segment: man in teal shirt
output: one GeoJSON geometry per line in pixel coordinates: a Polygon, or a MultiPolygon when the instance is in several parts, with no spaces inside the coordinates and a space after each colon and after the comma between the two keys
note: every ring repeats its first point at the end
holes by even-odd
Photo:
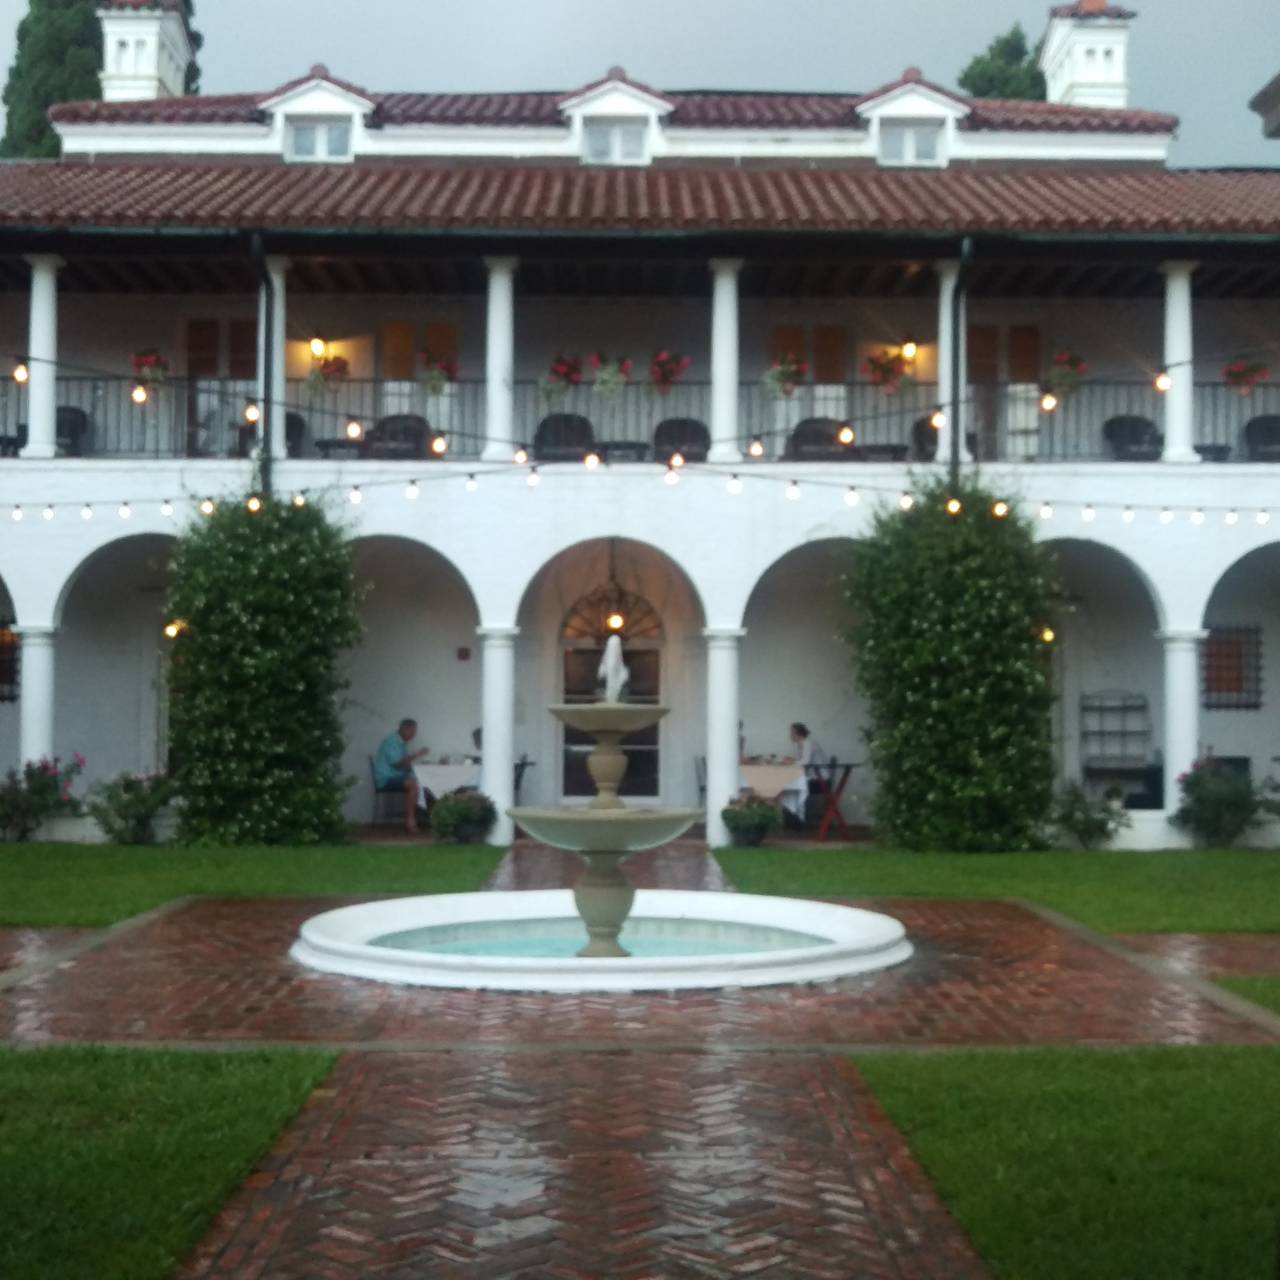
{"type": "Polygon", "coordinates": [[[417,722],[410,718],[400,721],[398,729],[382,740],[374,756],[374,783],[379,792],[403,793],[406,797],[405,816],[406,831],[415,835],[418,830],[416,815],[420,788],[412,769],[413,763],[429,752],[426,747],[410,753],[409,746],[417,733],[417,722]]]}

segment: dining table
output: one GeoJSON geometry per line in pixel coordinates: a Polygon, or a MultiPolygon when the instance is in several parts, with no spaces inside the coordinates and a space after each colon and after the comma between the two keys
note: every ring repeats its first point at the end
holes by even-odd
{"type": "Polygon", "coordinates": [[[413,772],[424,794],[428,793],[437,798],[462,788],[478,788],[480,784],[480,764],[471,761],[447,762],[420,761],[413,764],[413,772]]]}
{"type": "Polygon", "coordinates": [[[797,762],[782,763],[772,762],[752,762],[740,764],[740,788],[770,800],[777,799],[782,806],[798,818],[803,819],[807,786],[804,768],[797,762]]]}

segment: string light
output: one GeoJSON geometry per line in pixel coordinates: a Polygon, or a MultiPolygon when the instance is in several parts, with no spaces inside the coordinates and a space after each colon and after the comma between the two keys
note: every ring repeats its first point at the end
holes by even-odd
{"type": "Polygon", "coordinates": [[[417,479],[411,479],[405,487],[404,496],[407,500],[416,501],[420,495],[420,487],[417,479]]]}
{"type": "Polygon", "coordinates": [[[686,465],[686,460],[682,452],[676,450],[671,455],[669,461],[669,466],[676,469],[681,468],[686,465]]]}
{"type": "Polygon", "coordinates": [[[263,501],[259,495],[251,494],[246,501],[246,507],[249,512],[253,514],[259,513],[263,507],[263,501]]]}
{"type": "Polygon", "coordinates": [[[80,513],[82,520],[87,521],[91,520],[93,517],[93,511],[91,505],[87,503],[82,505],[80,513]]]}
{"type": "Polygon", "coordinates": [[[431,445],[431,450],[437,457],[442,456],[447,452],[448,446],[448,441],[446,435],[439,433],[432,438],[431,445]]]}
{"type": "Polygon", "coordinates": [[[261,418],[261,410],[257,403],[252,401],[248,401],[245,406],[243,414],[245,422],[250,425],[257,425],[261,418]]]}
{"type": "Polygon", "coordinates": [[[1162,509],[1159,515],[1159,522],[1166,525],[1172,522],[1174,518],[1174,514],[1172,510],[1166,507],[1162,509]]]}
{"type": "Polygon", "coordinates": [[[1155,377],[1153,384],[1156,391],[1163,394],[1169,391],[1172,387],[1173,381],[1171,374],[1166,370],[1162,370],[1155,377]]]}
{"type": "Polygon", "coordinates": [[[363,495],[359,486],[353,485],[349,490],[347,496],[349,503],[353,505],[360,505],[363,501],[363,495]]]}
{"type": "Polygon", "coordinates": [[[118,515],[121,520],[127,520],[131,518],[132,511],[128,502],[122,502],[118,509],[118,515]]]}
{"type": "Polygon", "coordinates": [[[1191,523],[1196,526],[1204,525],[1205,519],[1205,515],[1202,509],[1196,509],[1191,513],[1190,518],[1191,523]]]}
{"type": "Polygon", "coordinates": [[[327,350],[327,343],[323,338],[317,335],[311,338],[308,344],[311,356],[317,360],[325,358],[327,350]]]}
{"type": "Polygon", "coordinates": [[[1091,504],[1084,507],[1081,514],[1082,521],[1085,523],[1091,523],[1095,521],[1096,517],[1096,510],[1091,504]]]}
{"type": "Polygon", "coordinates": [[[200,503],[198,508],[201,514],[208,517],[215,513],[216,507],[214,501],[210,498],[206,497],[200,503]]]}
{"type": "Polygon", "coordinates": [[[753,435],[749,443],[747,452],[750,457],[756,459],[763,457],[765,451],[762,438],[758,435],[753,435]]]}
{"type": "Polygon", "coordinates": [[[472,493],[476,492],[479,487],[477,477],[473,474],[468,474],[464,486],[465,491],[472,493]]]}
{"type": "Polygon", "coordinates": [[[1121,517],[1124,524],[1132,524],[1136,517],[1132,507],[1126,506],[1121,517]]]}
{"type": "Polygon", "coordinates": [[[174,514],[174,507],[172,502],[167,498],[161,502],[160,513],[164,518],[171,518],[174,514]]]}
{"type": "Polygon", "coordinates": [[[1039,518],[1044,521],[1052,519],[1054,515],[1054,509],[1051,503],[1046,501],[1041,504],[1038,512],[1039,518]]]}
{"type": "Polygon", "coordinates": [[[14,522],[21,522],[24,517],[23,508],[19,505],[15,505],[12,510],[11,517],[14,522]]]}
{"type": "Polygon", "coordinates": [[[131,392],[131,398],[134,404],[140,406],[144,405],[148,402],[149,395],[147,387],[141,383],[136,383],[131,392]]]}
{"type": "Polygon", "coordinates": [[[850,485],[845,491],[843,496],[845,504],[850,507],[854,507],[858,505],[860,501],[860,495],[856,487],[850,485]]]}
{"type": "Polygon", "coordinates": [[[20,360],[15,364],[12,374],[13,381],[20,385],[24,385],[29,382],[30,374],[30,370],[29,366],[25,360],[20,360]]]}
{"type": "Polygon", "coordinates": [[[679,472],[673,464],[669,462],[663,478],[665,484],[669,486],[674,486],[678,484],[680,479],[679,472]]]}
{"type": "Polygon", "coordinates": [[[1009,504],[1003,500],[998,500],[993,503],[992,510],[993,517],[997,519],[1003,519],[1007,517],[1009,513],[1009,504]]]}
{"type": "Polygon", "coordinates": [[[1056,634],[1052,627],[1046,626],[1042,629],[1040,637],[1043,643],[1047,645],[1053,643],[1056,638],[1056,634]]]}
{"type": "Polygon", "coordinates": [[[305,507],[307,503],[305,491],[299,491],[294,493],[292,500],[292,504],[297,510],[305,507]]]}
{"type": "Polygon", "coordinates": [[[962,504],[960,500],[953,496],[947,500],[945,507],[946,513],[953,517],[961,513],[962,509],[962,504]]]}
{"type": "Polygon", "coordinates": [[[586,453],[583,459],[585,467],[589,470],[595,470],[601,465],[601,458],[598,452],[593,450],[586,453]]]}
{"type": "Polygon", "coordinates": [[[1269,523],[1271,518],[1269,512],[1265,510],[1259,510],[1255,517],[1256,523],[1260,526],[1265,526],[1269,523]]]}
{"type": "Polygon", "coordinates": [[[1058,397],[1051,391],[1045,391],[1042,395],[1040,401],[1040,408],[1045,413],[1051,413],[1055,411],[1059,403],[1058,397]]]}
{"type": "Polygon", "coordinates": [[[42,514],[44,521],[52,521],[55,516],[55,510],[52,504],[47,504],[43,510],[42,514]]]}
{"type": "Polygon", "coordinates": [[[901,345],[901,354],[906,361],[911,362],[917,358],[918,352],[918,345],[916,341],[911,338],[906,338],[901,345]]]}
{"type": "Polygon", "coordinates": [[[188,629],[187,623],[180,619],[174,619],[167,623],[163,629],[163,634],[171,640],[176,638],[188,629]]]}
{"type": "Polygon", "coordinates": [[[358,441],[362,439],[364,432],[362,424],[359,420],[353,418],[348,420],[345,427],[345,435],[348,440],[353,441],[358,441]]]}
{"type": "Polygon", "coordinates": [[[743,482],[736,473],[731,475],[726,484],[726,490],[730,495],[737,496],[743,492],[743,482]]]}
{"type": "Polygon", "coordinates": [[[929,419],[930,425],[935,431],[941,430],[946,424],[946,416],[943,409],[939,408],[934,410],[929,419]]]}
{"type": "Polygon", "coordinates": [[[1231,509],[1224,515],[1224,523],[1229,526],[1234,526],[1238,523],[1239,519],[1238,513],[1235,509],[1231,509]]]}
{"type": "Polygon", "coordinates": [[[837,433],[837,439],[840,444],[844,446],[852,445],[855,441],[856,436],[852,425],[848,423],[842,424],[837,433]]]}
{"type": "Polygon", "coordinates": [[[611,631],[618,632],[622,630],[625,624],[625,618],[620,612],[612,612],[606,619],[606,626],[611,631]]]}
{"type": "Polygon", "coordinates": [[[523,444],[518,444],[515,449],[513,455],[513,461],[518,465],[523,465],[528,462],[529,456],[527,446],[523,444]]]}
{"type": "Polygon", "coordinates": [[[904,491],[900,496],[898,502],[899,508],[903,511],[910,511],[913,507],[915,503],[914,497],[908,492],[904,491]]]}
{"type": "Polygon", "coordinates": [[[529,472],[526,483],[531,488],[537,488],[541,483],[541,476],[537,466],[534,465],[529,468],[529,472]]]}
{"type": "Polygon", "coordinates": [[[797,480],[791,480],[786,489],[786,498],[790,501],[798,501],[801,496],[801,491],[797,480]]]}

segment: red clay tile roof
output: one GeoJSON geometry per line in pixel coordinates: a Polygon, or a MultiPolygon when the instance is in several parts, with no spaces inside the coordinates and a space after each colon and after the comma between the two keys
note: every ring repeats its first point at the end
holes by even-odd
{"type": "Polygon", "coordinates": [[[186,19],[186,11],[184,0],[102,0],[101,8],[110,9],[149,10],[153,9],[173,11],[179,13],[186,19]]]}
{"type": "Polygon", "coordinates": [[[1085,19],[1101,17],[1114,20],[1132,20],[1138,16],[1136,12],[1116,5],[1092,3],[1088,0],[1078,0],[1077,3],[1054,5],[1050,10],[1050,17],[1055,18],[1081,18],[1085,19]]]}
{"type": "Polygon", "coordinates": [[[648,85],[627,76],[625,69],[620,66],[614,66],[609,69],[604,76],[580,88],[561,94],[558,100],[559,105],[589,93],[609,83],[620,83],[647,95],[665,102],[670,102],[664,94],[648,85]]]}
{"type": "MultiPolygon", "coordinates": [[[[670,127],[727,128],[859,128],[858,106],[908,80],[903,78],[868,94],[690,90],[661,94],[642,86],[675,106],[664,122],[670,127]]],[[[332,82],[369,98],[376,104],[371,116],[373,124],[510,125],[564,127],[559,103],[569,96],[558,92],[480,93],[369,93],[328,75],[332,82]]],[[[963,127],[975,129],[1127,133],[1169,133],[1178,126],[1176,116],[1145,111],[1061,106],[1047,103],[966,99],[920,78],[919,82],[971,107],[963,127]]],[[[62,124],[168,124],[251,123],[259,121],[261,104],[312,77],[304,77],[267,92],[112,103],[82,102],[53,106],[49,118],[62,124]]]]}
{"type": "Polygon", "coordinates": [[[1091,166],[1005,170],[805,170],[649,168],[363,166],[32,162],[0,166],[0,228],[163,227],[377,230],[426,230],[620,233],[634,231],[914,233],[1050,232],[1063,233],[1280,233],[1280,171],[1172,171],[1091,166]]]}

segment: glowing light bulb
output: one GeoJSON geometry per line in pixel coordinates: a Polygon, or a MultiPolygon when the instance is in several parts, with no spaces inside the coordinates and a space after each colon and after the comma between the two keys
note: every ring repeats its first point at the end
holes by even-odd
{"type": "Polygon", "coordinates": [[[743,484],[740,478],[737,474],[732,474],[726,484],[726,491],[731,495],[735,496],[740,495],[743,491],[743,484]]]}
{"type": "Polygon", "coordinates": [[[1082,509],[1081,516],[1083,523],[1091,523],[1095,521],[1096,517],[1096,509],[1091,505],[1087,505],[1082,509]]]}
{"type": "Polygon", "coordinates": [[[309,340],[309,351],[313,358],[318,359],[323,359],[327,350],[327,344],[323,338],[316,336],[309,340]]]}
{"type": "Polygon", "coordinates": [[[1239,520],[1239,513],[1234,509],[1227,511],[1224,517],[1224,523],[1229,526],[1235,526],[1239,520]]]}
{"type": "Polygon", "coordinates": [[[246,507],[249,512],[255,514],[261,511],[263,507],[262,499],[257,495],[250,495],[246,502],[246,507]]]}
{"type": "Polygon", "coordinates": [[[161,503],[160,510],[162,517],[171,518],[174,514],[174,505],[170,500],[166,499],[161,503]]]}
{"type": "Polygon", "coordinates": [[[1269,523],[1271,518],[1269,512],[1265,510],[1260,510],[1256,513],[1255,520],[1259,526],[1265,526],[1269,523]]]}
{"type": "Polygon", "coordinates": [[[253,402],[249,402],[245,407],[243,416],[246,423],[250,425],[254,425],[258,424],[261,418],[261,411],[259,406],[253,402]]]}
{"type": "Polygon", "coordinates": [[[93,517],[93,511],[91,505],[86,503],[82,507],[80,513],[82,520],[87,521],[91,520],[93,517]]]}
{"type": "Polygon", "coordinates": [[[1193,525],[1199,526],[1204,524],[1205,520],[1205,515],[1202,509],[1195,509],[1190,516],[1190,520],[1193,525]]]}
{"type": "Polygon", "coordinates": [[[583,461],[586,468],[590,470],[595,470],[600,466],[601,458],[597,452],[593,451],[589,451],[584,457],[583,461]]]}
{"type": "Polygon", "coordinates": [[[1040,507],[1038,513],[1040,519],[1046,521],[1052,519],[1054,515],[1054,507],[1048,502],[1043,502],[1040,507]]]}
{"type": "Polygon", "coordinates": [[[363,436],[363,427],[360,421],[351,418],[346,424],[345,429],[345,435],[348,440],[355,441],[359,441],[363,436]]]}
{"type": "Polygon", "coordinates": [[[855,486],[849,486],[844,493],[844,501],[847,506],[854,507],[858,505],[860,501],[860,495],[855,486]]]}
{"type": "Polygon", "coordinates": [[[363,501],[363,495],[359,487],[353,485],[348,492],[347,497],[350,504],[355,505],[360,505],[363,501]]]}
{"type": "Polygon", "coordinates": [[[299,491],[294,494],[292,498],[292,505],[296,508],[300,509],[306,506],[307,500],[304,491],[299,491]]]}
{"type": "Polygon", "coordinates": [[[180,623],[176,621],[171,621],[164,626],[163,633],[168,639],[175,639],[181,633],[182,627],[180,623]]]}
{"type": "Polygon", "coordinates": [[[1040,638],[1044,644],[1052,644],[1056,638],[1056,634],[1052,627],[1046,626],[1042,630],[1040,638]]]}
{"type": "Polygon", "coordinates": [[[43,519],[47,521],[52,521],[55,516],[55,508],[51,505],[46,505],[42,512],[43,519]]]}
{"type": "Polygon", "coordinates": [[[469,474],[464,484],[464,488],[467,492],[474,493],[478,488],[478,480],[474,474],[469,474]]]}
{"type": "Polygon", "coordinates": [[[1159,515],[1159,519],[1160,523],[1167,525],[1171,523],[1174,518],[1174,514],[1172,510],[1168,508],[1163,508],[1159,515]]]}
{"type": "Polygon", "coordinates": [[[955,516],[959,514],[962,510],[962,503],[957,497],[950,497],[945,504],[945,509],[948,515],[955,516]]]}
{"type": "Polygon", "coordinates": [[[909,492],[903,492],[898,501],[899,508],[905,512],[911,510],[915,504],[915,499],[909,492]]]}
{"type": "Polygon", "coordinates": [[[15,505],[12,510],[11,517],[14,522],[21,522],[25,516],[22,507],[19,505],[15,505]]]}
{"type": "Polygon", "coordinates": [[[765,451],[763,442],[760,436],[756,435],[751,438],[747,451],[749,456],[757,459],[763,457],[765,451]]]}
{"type": "Polygon", "coordinates": [[[408,482],[404,491],[404,496],[407,500],[414,501],[418,499],[420,495],[420,485],[415,479],[408,482]]]}
{"type": "Polygon", "coordinates": [[[682,467],[686,464],[686,460],[684,456],[680,451],[676,450],[671,455],[669,461],[670,466],[677,469],[682,467]]]}
{"type": "Polygon", "coordinates": [[[526,446],[522,444],[516,446],[513,455],[513,461],[518,465],[523,465],[528,462],[529,454],[526,446]]]}
{"type": "Polygon", "coordinates": [[[666,485],[670,486],[674,486],[678,484],[680,479],[679,472],[675,467],[669,464],[663,478],[666,485]]]}
{"type": "Polygon", "coordinates": [[[24,361],[19,361],[15,366],[13,370],[12,375],[14,382],[20,385],[24,385],[29,381],[30,375],[30,370],[28,364],[24,361]]]}
{"type": "Polygon", "coordinates": [[[436,434],[431,441],[431,452],[437,456],[442,456],[447,452],[448,446],[448,442],[447,437],[443,434],[436,434]]]}
{"type": "Polygon", "coordinates": [[[793,480],[788,485],[786,491],[786,496],[789,501],[798,501],[801,496],[801,492],[800,487],[797,481],[793,480]]]}
{"type": "Polygon", "coordinates": [[[1040,401],[1040,407],[1043,412],[1048,413],[1054,412],[1058,406],[1059,402],[1058,397],[1052,391],[1047,391],[1042,394],[1040,401]]]}
{"type": "Polygon", "coordinates": [[[1121,517],[1122,521],[1126,524],[1132,524],[1136,518],[1133,509],[1130,507],[1125,507],[1121,517]]]}
{"type": "Polygon", "coordinates": [[[200,503],[198,508],[201,514],[207,517],[212,515],[216,509],[213,500],[209,498],[205,498],[200,503]]]}
{"type": "Polygon", "coordinates": [[[930,416],[929,421],[931,428],[936,431],[942,429],[946,424],[946,416],[942,409],[938,408],[930,416]]]}
{"type": "Polygon", "coordinates": [[[606,625],[609,630],[616,632],[622,630],[625,624],[625,620],[622,614],[617,612],[610,613],[606,620],[606,625]]]}
{"type": "Polygon", "coordinates": [[[121,520],[128,520],[132,514],[129,502],[122,502],[118,509],[118,515],[121,520]]]}
{"type": "Polygon", "coordinates": [[[148,390],[145,385],[139,383],[135,384],[131,392],[131,398],[134,404],[140,406],[147,403],[149,396],[148,390]]]}
{"type": "Polygon", "coordinates": [[[536,465],[530,467],[526,484],[531,488],[537,488],[541,483],[541,477],[536,465]]]}
{"type": "Polygon", "coordinates": [[[1009,504],[1003,500],[997,500],[992,507],[992,515],[997,519],[1003,519],[1007,517],[1009,513],[1009,504]]]}
{"type": "Polygon", "coordinates": [[[1156,376],[1153,384],[1156,391],[1164,394],[1170,390],[1173,381],[1171,375],[1166,371],[1161,370],[1156,376]]]}
{"type": "Polygon", "coordinates": [[[837,439],[840,444],[844,446],[848,446],[854,443],[856,436],[853,427],[848,423],[844,423],[840,427],[837,433],[837,439]]]}
{"type": "Polygon", "coordinates": [[[901,353],[904,359],[909,362],[915,360],[918,354],[918,346],[917,342],[909,338],[904,340],[901,346],[901,353]]]}

